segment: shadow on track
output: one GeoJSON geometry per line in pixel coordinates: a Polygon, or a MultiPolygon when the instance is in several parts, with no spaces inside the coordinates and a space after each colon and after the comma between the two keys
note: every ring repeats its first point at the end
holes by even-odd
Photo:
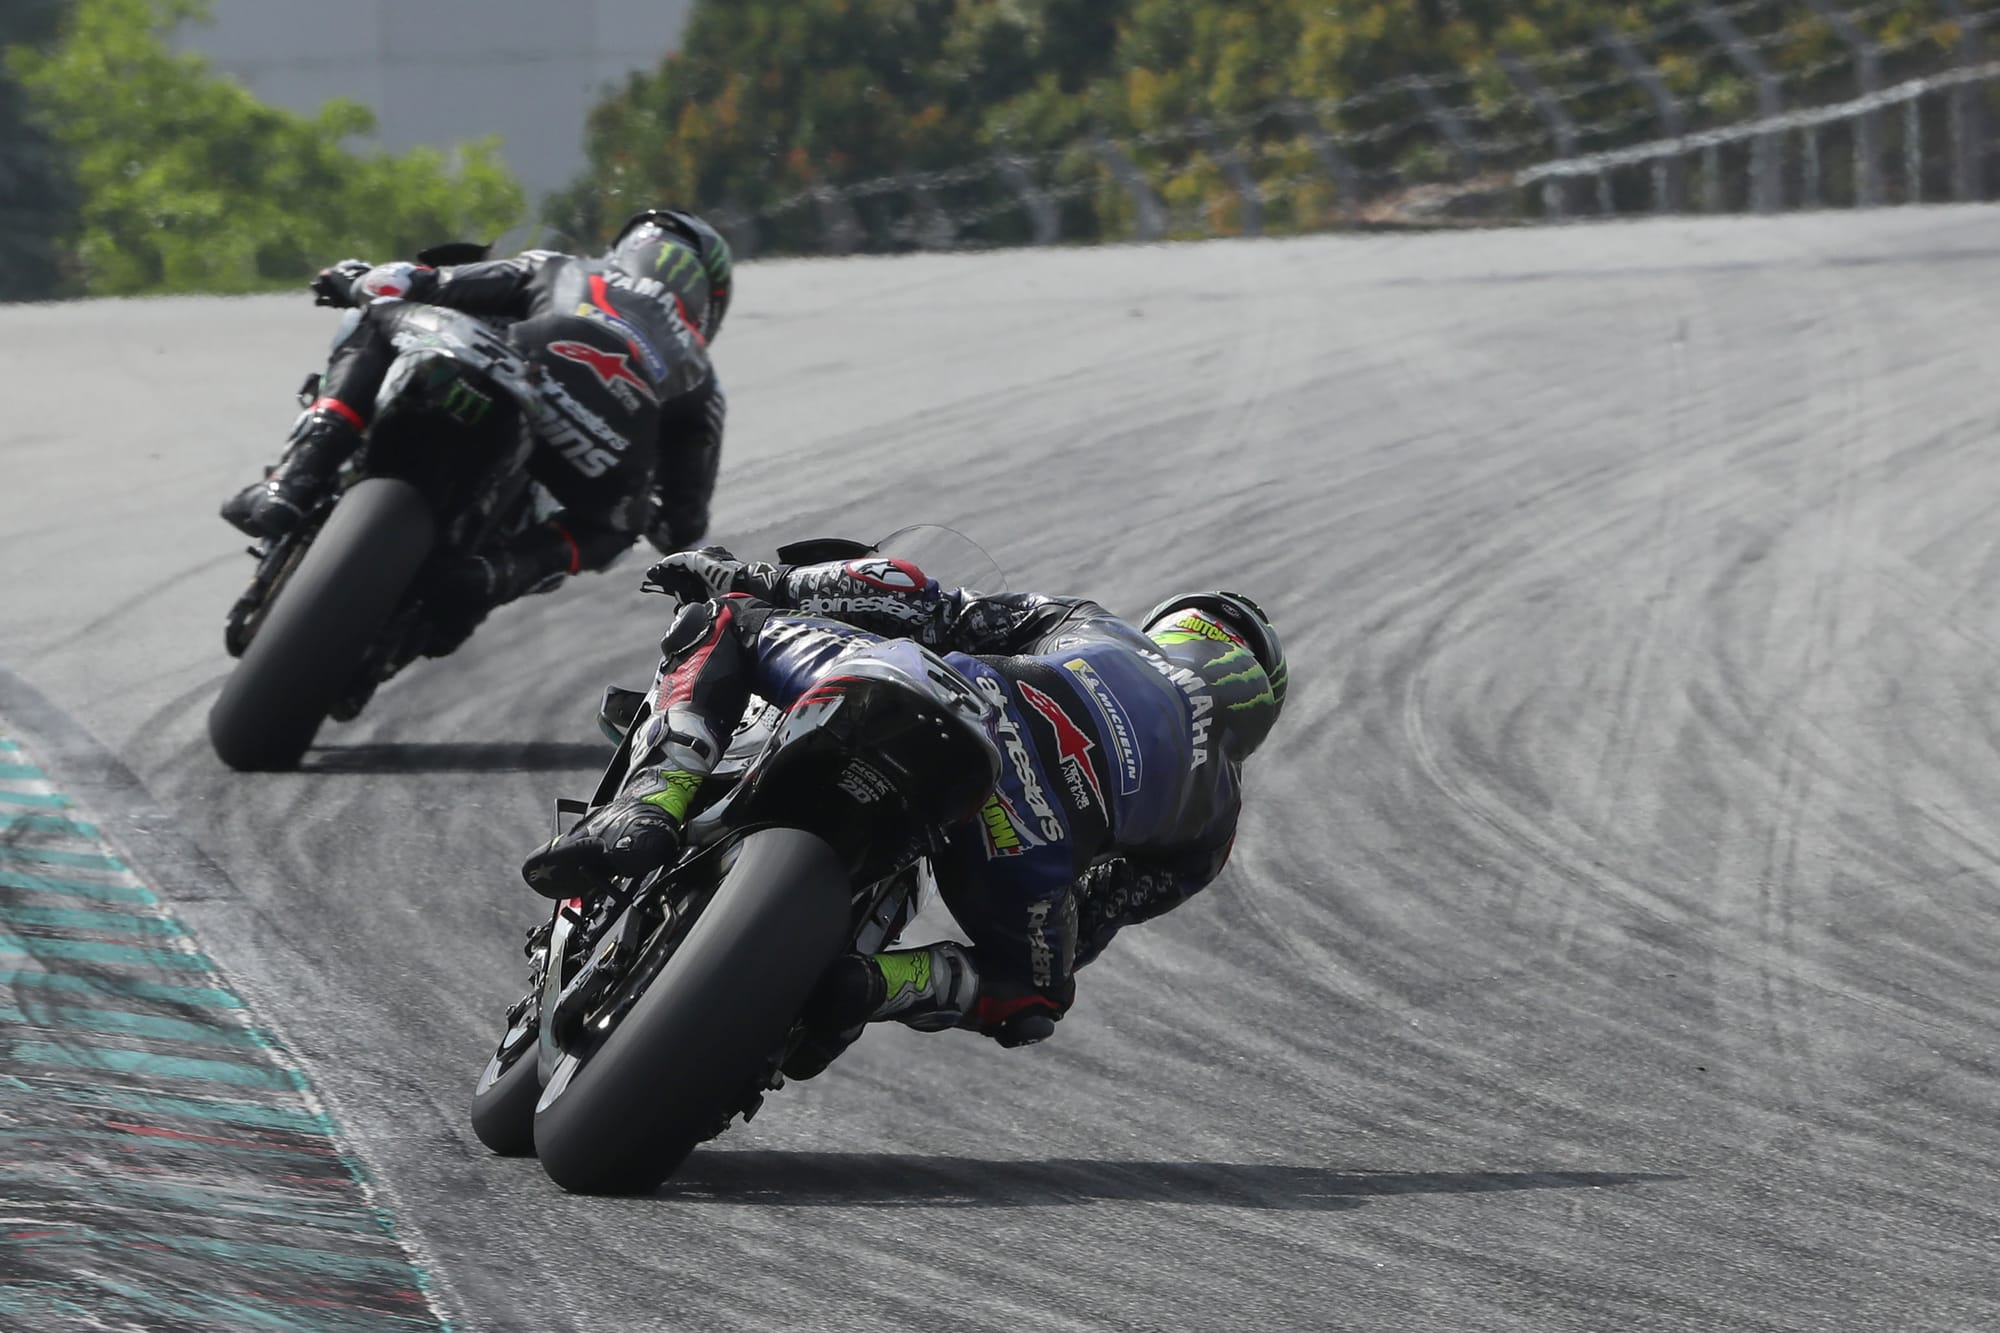
{"type": "Polygon", "coordinates": [[[1458,1194],[1521,1190],[1597,1188],[1682,1180],[1680,1175],[1600,1172],[1369,1172],[1296,1165],[1058,1159],[1001,1161],[903,1154],[746,1151],[698,1153],[654,1197],[789,1206],[1001,1207],[1126,1202],[1161,1202],[1282,1210],[1329,1211],[1361,1207],[1371,1198],[1409,1194],[1458,1194]]]}
{"type": "Polygon", "coordinates": [[[602,742],[410,742],[315,747],[301,765],[301,771],[328,774],[412,774],[601,771],[610,758],[611,746],[602,742]]]}

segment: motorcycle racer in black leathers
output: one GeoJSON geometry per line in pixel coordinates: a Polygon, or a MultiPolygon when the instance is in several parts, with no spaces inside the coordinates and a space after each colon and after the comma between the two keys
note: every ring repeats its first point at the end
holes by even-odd
{"type": "Polygon", "coordinates": [[[648,729],[635,740],[635,766],[622,794],[527,859],[523,875],[539,893],[560,899],[595,892],[606,874],[634,875],[670,859],[680,843],[681,821],[754,693],[785,708],[837,673],[845,655],[885,637],[912,638],[939,652],[994,705],[1002,778],[977,818],[950,831],[934,866],[943,899],[971,940],[840,960],[819,987],[808,1022],[828,1035],[817,1058],[787,1062],[792,1077],[810,1076],[872,1020],[893,1018],[925,1030],[967,1026],[1012,1046],[1046,1037],[1074,999],[1073,971],[1096,957],[1120,929],[1168,912],[1214,880],[1229,854],[1241,803],[1240,764],[1267,736],[1282,707],[1287,676],[1280,640],[1259,607],[1238,593],[1202,592],[1168,599],[1135,627],[1089,599],[945,589],[908,562],[878,557],[791,568],[738,561],[720,547],[677,554],[653,566],[647,585],[686,602],[664,639],[648,729]]]}
{"type": "Polygon", "coordinates": [[[403,348],[422,345],[428,307],[444,307],[506,323],[506,338],[528,363],[534,389],[516,395],[538,441],[529,471],[561,506],[561,512],[494,552],[442,562],[425,574],[427,594],[463,632],[445,637],[448,649],[491,608],[580,572],[605,568],[643,533],[663,553],[691,546],[705,535],[720,456],[727,402],[707,354],[731,302],[732,258],[727,241],[702,219],[680,211],[650,210],[632,217],[603,257],[587,258],[534,250],[510,259],[437,268],[404,262],[376,265],[350,259],[323,271],[312,283],[323,304],[360,307],[360,316],[335,349],[316,398],[295,423],[284,457],[268,477],[225,501],[222,517],[253,537],[289,532],[317,504],[370,425],[385,379],[403,348]]]}

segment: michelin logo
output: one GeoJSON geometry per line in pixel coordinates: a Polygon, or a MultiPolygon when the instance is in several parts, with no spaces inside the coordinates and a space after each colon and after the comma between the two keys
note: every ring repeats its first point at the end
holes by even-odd
{"type": "Polygon", "coordinates": [[[1063,663],[1064,668],[1076,677],[1101,718],[1116,753],[1120,792],[1127,796],[1138,793],[1143,781],[1143,759],[1129,715],[1095,669],[1085,659],[1077,658],[1063,663]]]}

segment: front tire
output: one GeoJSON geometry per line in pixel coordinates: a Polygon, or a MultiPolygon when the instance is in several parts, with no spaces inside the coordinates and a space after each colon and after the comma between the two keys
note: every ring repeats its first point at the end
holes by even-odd
{"type": "Polygon", "coordinates": [[[842,864],[824,840],[801,830],[772,827],[746,837],[734,865],[684,940],[605,1044],[579,1066],[566,1057],[548,1083],[534,1118],[534,1143],[546,1173],[565,1190],[588,1193],[648,1192],[674,1172],[690,1152],[740,1107],[781,1045],[820,976],[847,943],[850,931],[848,881],[842,864]]]}
{"type": "Polygon", "coordinates": [[[246,772],[295,768],[329,712],[352,684],[364,657],[395,612],[435,543],[435,521],[426,497],[411,484],[394,478],[367,478],[345,493],[288,583],[282,589],[208,715],[209,735],[218,756],[231,767],[246,772]]]}
{"type": "Polygon", "coordinates": [[[541,1094],[536,1043],[531,1038],[503,1069],[499,1051],[490,1058],[476,1086],[469,1114],[476,1136],[493,1153],[507,1157],[530,1156],[535,1152],[534,1125],[536,1104],[541,1094]]]}

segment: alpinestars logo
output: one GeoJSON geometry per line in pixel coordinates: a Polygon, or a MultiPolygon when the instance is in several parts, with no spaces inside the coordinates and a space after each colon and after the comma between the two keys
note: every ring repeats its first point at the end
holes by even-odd
{"type": "Polygon", "coordinates": [[[1015,775],[1022,785],[1024,794],[1042,835],[1049,841],[1060,841],[1065,835],[1065,829],[1036,777],[1032,759],[1018,726],[1007,711],[1007,701],[1004,689],[997,681],[982,675],[975,680],[978,688],[990,698],[995,706],[995,729],[1015,775]]]}
{"type": "Polygon", "coordinates": [[[904,561],[889,559],[871,559],[846,562],[844,569],[850,577],[877,588],[907,592],[919,592],[925,587],[927,580],[915,566],[904,561]]]}
{"type": "Polygon", "coordinates": [[[632,368],[627,355],[605,351],[586,343],[575,341],[559,341],[549,344],[550,352],[565,359],[581,364],[590,369],[604,387],[615,392],[620,384],[628,385],[649,400],[655,400],[651,385],[632,368]]]}
{"type": "Polygon", "coordinates": [[[1017,687],[1027,704],[1049,722],[1054,732],[1059,762],[1073,802],[1080,808],[1089,808],[1093,796],[1099,810],[1104,808],[1104,795],[1089,755],[1097,746],[1081,728],[1077,726],[1052,696],[1025,682],[1017,682],[1017,687]]]}
{"type": "Polygon", "coordinates": [[[809,595],[798,600],[797,609],[801,614],[841,619],[856,613],[878,613],[898,620],[914,622],[924,620],[929,615],[926,608],[914,605],[902,598],[886,596],[859,596],[809,595]]]}

